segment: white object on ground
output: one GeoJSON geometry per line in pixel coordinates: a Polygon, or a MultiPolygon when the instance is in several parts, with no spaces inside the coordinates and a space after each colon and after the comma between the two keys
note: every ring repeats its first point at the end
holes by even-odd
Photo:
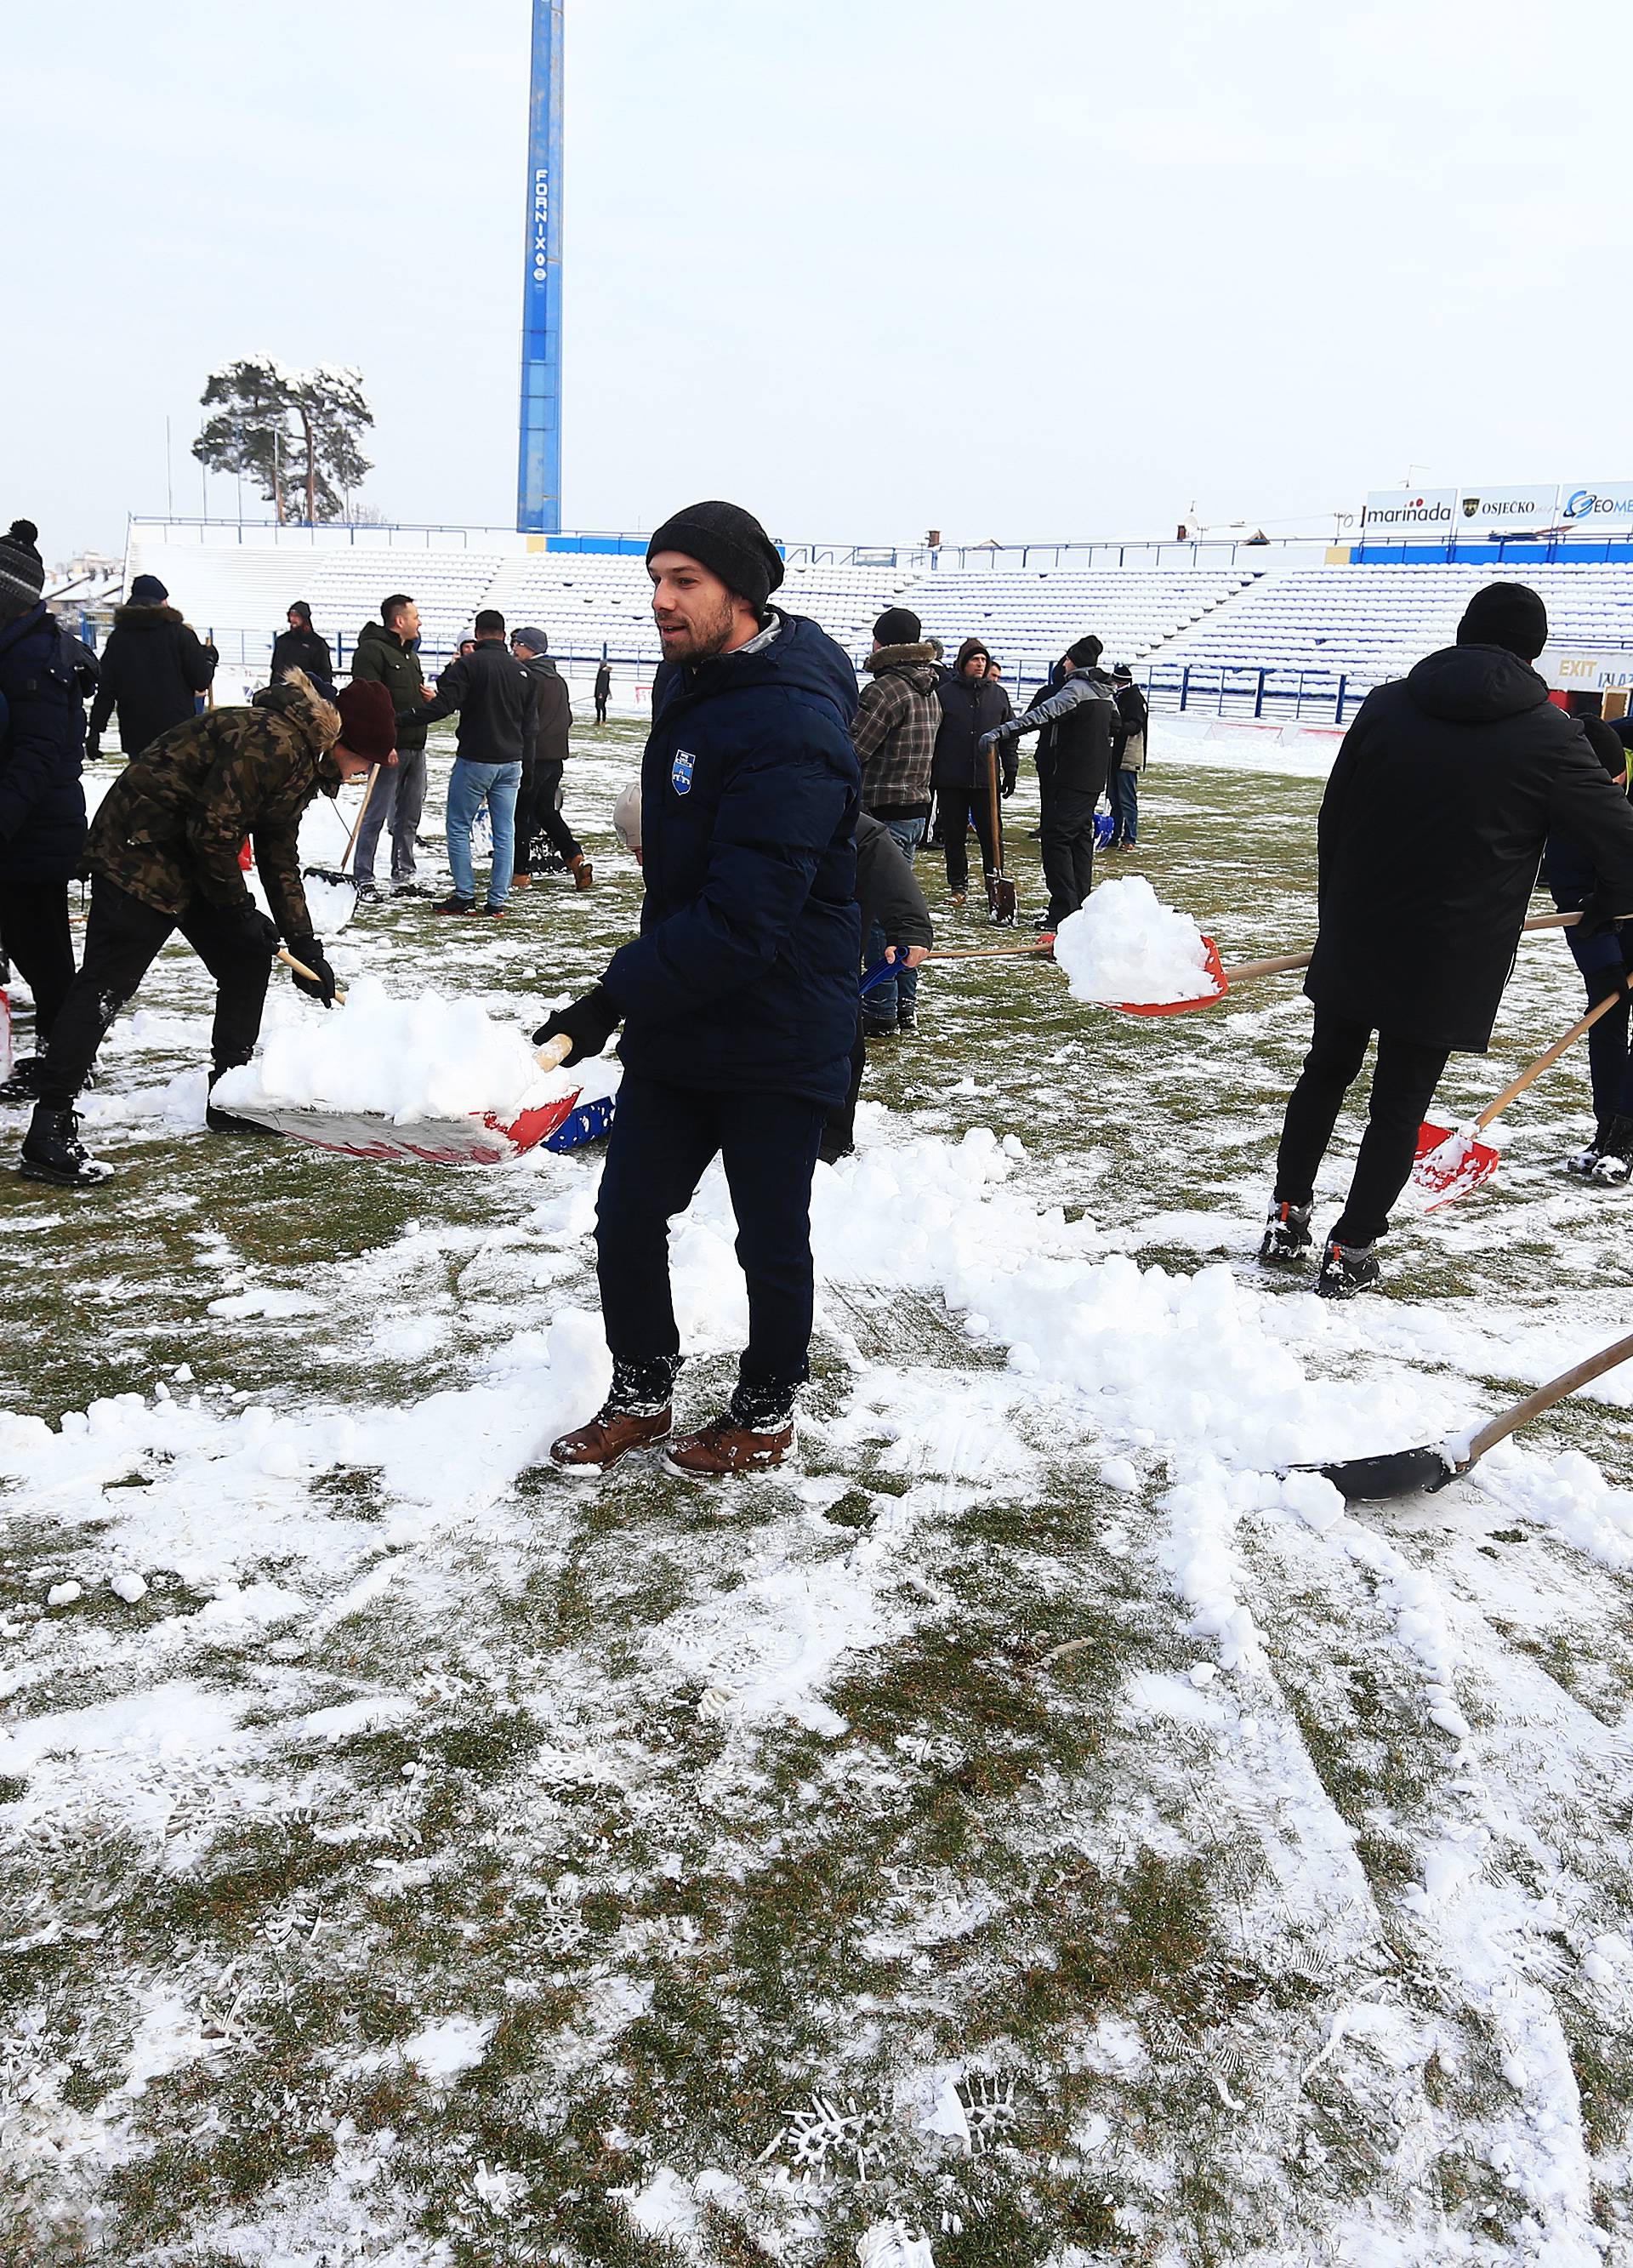
{"type": "Polygon", "coordinates": [[[1210,998],[1217,990],[1200,930],[1191,917],[1162,904],[1148,880],[1129,876],[1100,885],[1082,909],[1066,917],[1056,932],[1053,952],[1075,998],[1093,1002],[1162,1004],[1210,998]]]}
{"type": "Polygon", "coordinates": [[[146,1595],[148,1587],[146,1581],[140,1574],[133,1571],[121,1571],[110,1578],[109,1587],[117,1597],[128,1603],[136,1603],[146,1595]]]}
{"type": "Polygon", "coordinates": [[[400,1123],[467,1114],[511,1122],[523,1111],[578,1093],[585,1101],[614,1091],[620,1076],[617,1064],[598,1058],[571,1071],[541,1071],[528,1040],[518,1027],[494,1021],[474,999],[450,1000],[430,991],[394,999],[374,978],[362,977],[352,986],[346,1006],[276,1031],[254,1062],[223,1074],[213,1098],[225,1108],[323,1108],[371,1113],[400,1123]]]}
{"type": "Polygon", "coordinates": [[[914,2236],[903,2223],[894,2220],[876,2225],[864,2233],[857,2244],[857,2257],[860,2268],[935,2268],[930,2240],[914,2236]]]}
{"type": "Polygon", "coordinates": [[[76,1581],[70,1580],[50,1587],[47,1595],[47,1605],[50,1608],[70,1605],[78,1601],[82,1595],[82,1587],[76,1581]]]}

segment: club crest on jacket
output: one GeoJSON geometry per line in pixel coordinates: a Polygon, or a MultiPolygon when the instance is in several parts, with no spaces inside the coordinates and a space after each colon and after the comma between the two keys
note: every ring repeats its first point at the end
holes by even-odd
{"type": "Polygon", "coordinates": [[[684,750],[678,750],[673,759],[671,775],[672,785],[678,795],[686,795],[691,787],[695,761],[694,755],[684,750]]]}

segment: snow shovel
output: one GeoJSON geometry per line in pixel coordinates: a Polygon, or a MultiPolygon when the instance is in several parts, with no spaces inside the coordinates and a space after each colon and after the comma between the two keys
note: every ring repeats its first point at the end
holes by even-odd
{"type": "Polygon", "coordinates": [[[1216,989],[1196,998],[1166,1003],[1104,1002],[1120,1012],[1145,1016],[1164,1016],[1185,1012],[1213,1004],[1225,996],[1233,985],[1254,978],[1300,969],[1308,967],[1313,948],[1300,954],[1262,960],[1226,968],[1223,966],[1215,940],[1204,936],[1202,940],[1205,950],[1205,971],[1212,979],[1216,989]]]}
{"type": "MultiPolygon", "coordinates": [[[[1196,998],[1171,1003],[1106,1003],[1122,1012],[1149,1016],[1182,1013],[1214,1004],[1235,984],[1256,978],[1302,969],[1309,965],[1314,947],[1296,954],[1262,960],[1227,968],[1222,967],[1215,940],[1204,936],[1203,941],[1206,953],[1205,968],[1215,979],[1217,990],[1196,998]]],[[[1523,924],[1525,932],[1570,926],[1581,919],[1579,912],[1534,917],[1523,924]]]]}
{"type": "Polygon", "coordinates": [[[1595,1005],[1495,1098],[1467,1128],[1448,1129],[1426,1121],[1420,1127],[1410,1185],[1433,1200],[1422,1209],[1429,1213],[1486,1183],[1496,1172],[1501,1156],[1497,1147],[1476,1138],[1508,1106],[1633,989],[1633,979],[1595,1005]]]}
{"type": "MultiPolygon", "coordinates": [[[[612,1097],[580,1107],[578,1089],[504,1120],[491,1113],[467,1113],[400,1123],[381,1114],[297,1104],[233,1105],[234,1113],[291,1138],[337,1153],[376,1160],[457,1164],[497,1164],[539,1145],[567,1148],[594,1138],[610,1124],[612,1097]],[[577,1130],[568,1125],[575,1118],[581,1122],[577,1130]],[[553,1143],[559,1132],[569,1138],[553,1143]]],[[[555,1071],[572,1047],[571,1039],[557,1034],[535,1053],[541,1071],[555,1071]]],[[[299,974],[317,980],[311,970],[283,949],[276,956],[299,974]]]]}
{"type": "Polygon", "coordinates": [[[1490,1449],[1578,1388],[1633,1357],[1633,1334],[1589,1357],[1498,1414],[1462,1440],[1292,1470],[1319,1470],[1349,1502],[1384,1500],[1422,1491],[1438,1491],[1467,1473],[1490,1449]]]}
{"type": "Polygon", "coordinates": [[[303,878],[319,880],[332,886],[349,886],[355,894],[360,886],[355,875],[346,871],[351,860],[381,766],[378,763],[371,765],[363,799],[349,835],[340,868],[309,866],[302,868],[303,878]]]}
{"type": "Polygon", "coordinates": [[[997,748],[989,748],[988,789],[995,863],[995,868],[986,875],[990,923],[998,925],[1012,925],[1016,920],[1018,902],[1015,884],[1004,874],[1004,846],[998,784],[998,760],[997,748]]]}

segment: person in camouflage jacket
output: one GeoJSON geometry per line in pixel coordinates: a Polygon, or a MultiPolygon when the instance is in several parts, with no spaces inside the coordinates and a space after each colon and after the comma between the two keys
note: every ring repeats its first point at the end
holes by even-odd
{"type": "MultiPolygon", "coordinates": [[[[279,935],[305,969],[295,983],[327,1006],[335,999],[335,976],[313,933],[299,873],[298,821],[313,798],[394,756],[394,718],[390,696],[378,683],[353,683],[331,704],[303,674],[293,670],[246,708],[221,708],[171,729],[126,767],[95,815],[86,851],[93,884],[84,961],[58,1015],[39,1077],[40,1098],[19,1162],[24,1175],[75,1187],[105,1180],[112,1171],[78,1145],[73,1106],[107,1031],[173,932],[180,929],[217,982],[211,1079],[253,1054],[279,935]],[[248,888],[239,854],[248,837],[273,916],[263,915],[248,888]]],[[[207,1121],[215,1132],[262,1131],[210,1104],[207,1121]]]]}

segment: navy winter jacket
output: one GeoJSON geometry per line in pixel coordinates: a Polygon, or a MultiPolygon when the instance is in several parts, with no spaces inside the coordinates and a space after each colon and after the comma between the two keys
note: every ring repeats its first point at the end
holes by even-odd
{"type": "Polygon", "coordinates": [[[629,1069],[658,1081],[710,1090],[791,1093],[831,1106],[844,1101],[856,1029],[859,917],[854,900],[860,769],[849,736],[858,698],[855,672],[842,651],[813,622],[772,610],[769,625],[748,645],[695,667],[665,663],[653,683],[653,725],[642,767],[644,898],[639,937],[615,954],[603,981],[625,1021],[620,1053],[629,1069]]]}
{"type": "Polygon", "coordinates": [[[94,688],[96,669],[91,652],[39,607],[0,629],[0,883],[64,886],[79,869],[87,831],[81,771],[85,737],[84,696],[94,688]]]}

